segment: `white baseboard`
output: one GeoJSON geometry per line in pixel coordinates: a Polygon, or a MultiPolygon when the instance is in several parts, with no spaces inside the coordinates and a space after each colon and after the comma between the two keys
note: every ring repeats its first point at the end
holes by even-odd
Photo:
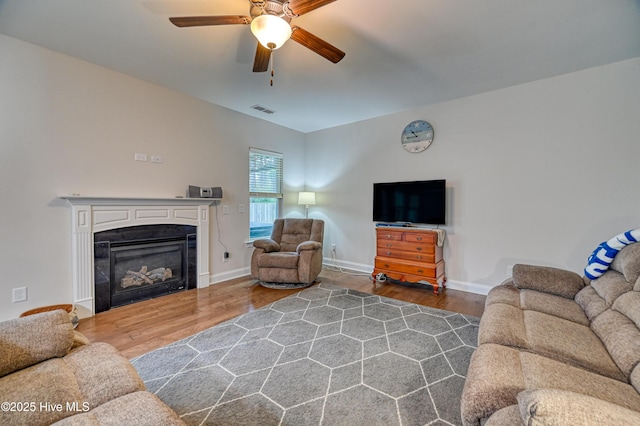
{"type": "MultiPolygon", "coordinates": [[[[337,270],[342,270],[346,272],[352,272],[366,274],[370,274],[373,270],[373,266],[354,262],[324,258],[323,268],[337,270]]],[[[449,289],[484,295],[488,294],[492,287],[485,284],[466,282],[454,280],[447,280],[446,287],[449,289]]],[[[210,285],[216,284],[225,281],[245,276],[250,275],[250,267],[244,267],[211,275],[209,278],[210,285]]]]}
{"type": "Polygon", "coordinates": [[[250,267],[241,268],[214,274],[209,276],[209,285],[216,284],[225,281],[245,276],[250,274],[250,267]]]}
{"type": "Polygon", "coordinates": [[[365,273],[369,274],[374,270],[372,265],[363,264],[352,262],[339,260],[335,260],[330,258],[324,258],[323,263],[323,267],[325,268],[334,270],[341,269],[345,271],[352,272],[365,273]]]}
{"type": "Polygon", "coordinates": [[[487,295],[489,291],[492,287],[482,284],[466,282],[459,281],[453,280],[447,280],[446,284],[446,288],[449,289],[463,291],[472,293],[476,294],[487,295]]]}

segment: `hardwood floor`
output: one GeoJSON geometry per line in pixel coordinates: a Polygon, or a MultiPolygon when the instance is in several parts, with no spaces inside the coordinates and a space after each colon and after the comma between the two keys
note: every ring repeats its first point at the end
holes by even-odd
{"type": "MultiPolygon", "coordinates": [[[[77,329],[93,342],[103,341],[113,345],[130,359],[186,337],[247,312],[252,311],[294,293],[300,290],[275,290],[262,287],[248,276],[203,288],[185,291],[130,305],[115,308],[80,321],[77,329]]],[[[320,276],[320,280],[360,291],[432,307],[480,317],[484,308],[485,296],[448,289],[438,296],[434,295],[430,288],[418,288],[395,284],[383,283],[374,284],[368,276],[356,276],[324,269],[320,276]]]]}

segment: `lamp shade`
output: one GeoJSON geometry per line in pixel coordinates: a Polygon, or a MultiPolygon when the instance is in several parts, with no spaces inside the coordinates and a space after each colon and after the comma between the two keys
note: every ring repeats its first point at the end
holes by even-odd
{"type": "Polygon", "coordinates": [[[315,192],[300,192],[299,195],[298,200],[298,204],[301,205],[315,205],[316,203],[315,192]]]}
{"type": "Polygon", "coordinates": [[[292,31],[288,22],[281,18],[274,15],[264,14],[253,19],[251,23],[251,30],[254,35],[263,46],[269,49],[274,50],[280,47],[290,38],[292,31]]]}

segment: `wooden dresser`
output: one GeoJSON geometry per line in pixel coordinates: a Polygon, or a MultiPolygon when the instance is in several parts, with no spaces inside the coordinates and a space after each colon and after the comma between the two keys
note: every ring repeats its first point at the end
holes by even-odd
{"type": "Polygon", "coordinates": [[[433,288],[434,293],[438,294],[439,287],[445,287],[446,280],[444,271],[443,248],[437,244],[438,238],[437,231],[416,228],[379,227],[376,230],[377,250],[375,260],[375,267],[372,274],[375,284],[378,274],[383,274],[388,278],[402,282],[421,283],[428,282],[433,288]]]}

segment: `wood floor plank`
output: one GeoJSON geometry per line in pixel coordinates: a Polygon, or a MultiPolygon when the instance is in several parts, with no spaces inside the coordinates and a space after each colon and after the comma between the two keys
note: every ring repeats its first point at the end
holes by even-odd
{"type": "MultiPolygon", "coordinates": [[[[248,276],[213,285],[206,288],[189,290],[113,309],[98,314],[93,317],[80,320],[77,330],[87,336],[91,342],[103,341],[112,344],[128,358],[132,358],[189,336],[240,315],[270,304],[300,290],[280,290],[263,288],[248,276]]],[[[321,281],[333,283],[343,287],[417,304],[480,317],[484,309],[485,296],[447,289],[441,295],[435,296],[431,289],[388,283],[375,283],[367,276],[350,274],[329,270],[325,268],[319,277],[321,281]]]]}

